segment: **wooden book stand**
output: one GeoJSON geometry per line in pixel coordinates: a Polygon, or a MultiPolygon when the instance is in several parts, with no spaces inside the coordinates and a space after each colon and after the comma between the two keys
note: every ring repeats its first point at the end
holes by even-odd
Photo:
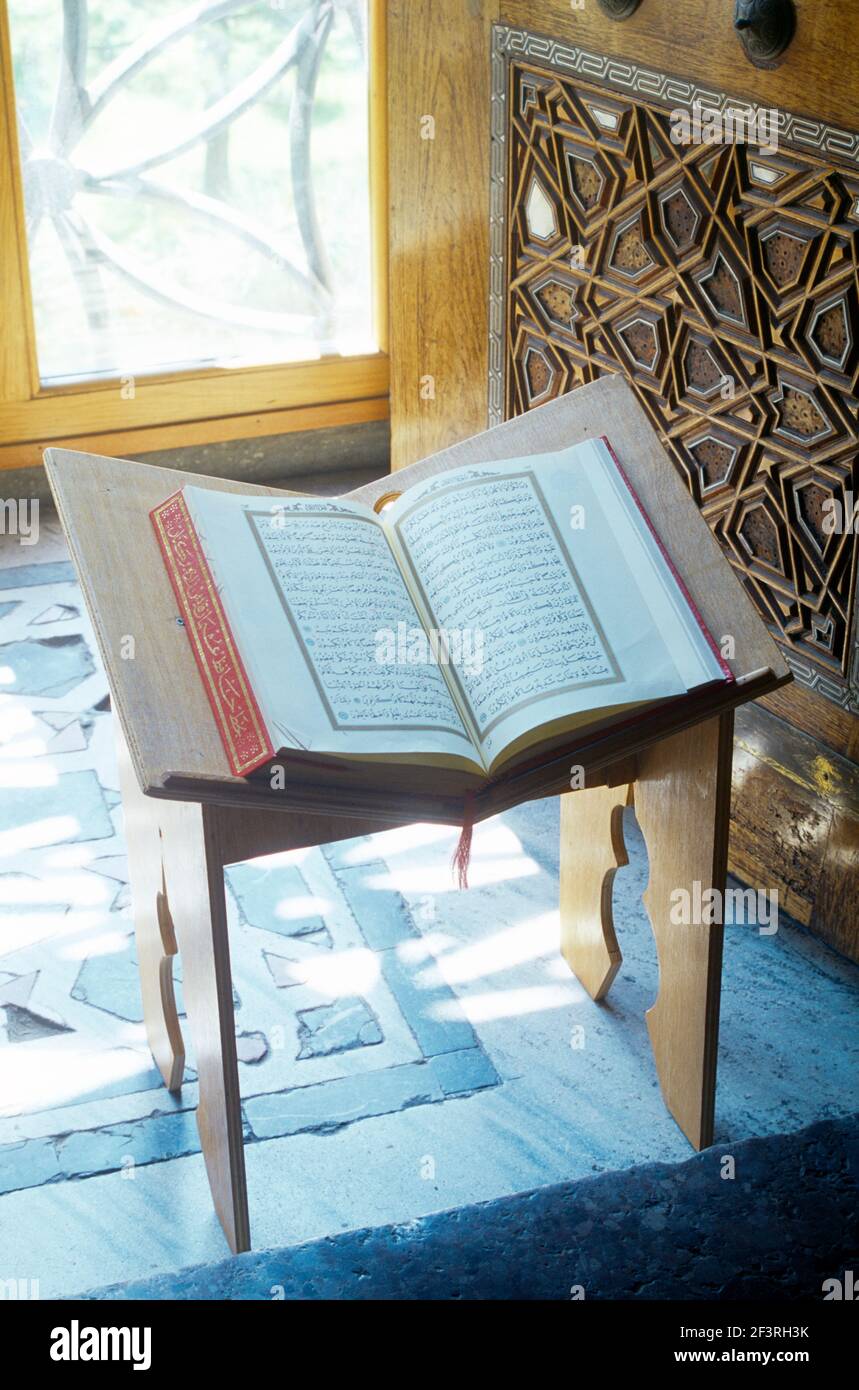
{"type": "MultiPolygon", "coordinates": [[[[147,514],[182,481],[237,492],[291,495],[283,490],[189,475],[167,469],[51,448],[46,467],[106,668],[117,726],[121,783],[147,1039],[166,1086],[174,1091],[183,1083],[184,1047],[173,991],[172,957],[181,950],[188,1022],[194,1039],[199,1083],[198,1126],[215,1208],[233,1252],[250,1249],[250,1239],[223,869],[227,865],[271,853],[332,842],[428,817],[405,802],[357,811],[292,806],[286,793],[232,777],[147,514]],[[135,638],[135,658],[122,660],[123,638],[135,638]]],[[[672,891],[678,887],[725,890],[734,707],[788,681],[791,675],[625,381],[610,376],[352,494],[372,504],[386,493],[444,469],[563,448],[606,433],[717,642],[724,644],[736,681],[700,699],[676,703],[630,729],[575,754],[586,773],[585,789],[569,793],[569,776],[527,789],[530,797],[562,791],[561,951],[592,999],[603,999],[622,961],[610,910],[615,868],[625,862],[620,814],[632,800],[650,854],[650,881],[644,898],[658,948],[660,991],[646,1018],[665,1104],[696,1149],[712,1143],[723,926],[672,927],[669,916],[672,891]]],[[[479,808],[477,819],[499,806],[479,808]]]]}

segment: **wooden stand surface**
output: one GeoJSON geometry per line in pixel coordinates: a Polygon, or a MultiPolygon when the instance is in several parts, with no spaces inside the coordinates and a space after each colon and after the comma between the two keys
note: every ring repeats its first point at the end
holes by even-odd
{"type": "MultiPolygon", "coordinates": [[[[183,482],[235,492],[288,496],[289,492],[60,450],[48,450],[45,464],[106,667],[117,724],[122,791],[147,1038],[167,1087],[181,1087],[185,1055],[172,987],[172,956],[182,953],[187,1013],[199,1077],[198,1126],[214,1203],[231,1250],[250,1248],[223,868],[247,858],[329,842],[431,817],[425,804],[403,797],[359,809],[290,803],[289,794],[231,776],[149,520],[148,511],[183,482]],[[135,637],[135,659],[122,659],[127,636],[135,637]]],[[[563,956],[595,1001],[604,998],[622,959],[611,915],[611,883],[618,864],[625,862],[620,813],[632,798],[651,858],[645,901],[659,952],[660,994],[646,1017],[665,1103],[695,1148],[712,1141],[722,942],[722,924],[676,928],[669,919],[671,893],[679,887],[724,890],[729,812],[732,709],[790,680],[787,668],[625,382],[612,376],[350,494],[367,502],[448,468],[555,450],[607,433],[716,641],[732,638],[734,684],[718,689],[706,704],[684,701],[616,737],[575,754],[586,773],[586,789],[563,796],[561,839],[561,915],[563,956]]],[[[563,782],[528,786],[530,797],[564,790],[563,782]]],[[[433,818],[453,821],[450,808],[440,804],[433,818]]]]}

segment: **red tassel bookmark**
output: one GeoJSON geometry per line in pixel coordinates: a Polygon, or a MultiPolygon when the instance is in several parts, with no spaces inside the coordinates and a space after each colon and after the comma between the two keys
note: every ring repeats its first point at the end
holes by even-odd
{"type": "Polygon", "coordinates": [[[455,876],[458,888],[462,890],[468,887],[467,877],[470,860],[474,819],[475,799],[473,792],[466,792],[464,797],[462,826],[458,842],[452,860],[452,870],[455,876]]]}

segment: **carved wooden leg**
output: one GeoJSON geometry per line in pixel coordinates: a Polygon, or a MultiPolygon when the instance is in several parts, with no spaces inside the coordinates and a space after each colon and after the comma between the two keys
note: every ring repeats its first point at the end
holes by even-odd
{"type": "Polygon", "coordinates": [[[622,815],[628,796],[628,784],[611,787],[599,787],[571,792],[561,797],[561,850],[560,875],[561,952],[571,969],[594,1000],[604,999],[622,962],[612,919],[612,887],[616,869],[628,862],[623,838],[622,815]]]}
{"type": "Polygon", "coordinates": [[[117,748],[134,921],[146,1036],[155,1062],[168,1089],[174,1091],[181,1087],[184,1071],[185,1052],[174,994],[172,961],[177,949],[172,924],[164,895],[162,848],[159,826],[159,803],[141,794],[118,720],[114,720],[117,740],[117,748]]]}
{"type": "Polygon", "coordinates": [[[722,918],[726,872],[729,819],[733,716],[729,713],[658,743],[639,756],[634,798],[636,813],[648,850],[651,871],[644,899],[656,941],[660,969],[659,994],[646,1019],[665,1105],[696,1149],[712,1144],[714,1115],[723,933],[722,918]],[[707,901],[707,889],[720,890],[715,922],[683,925],[671,920],[673,891],[680,889],[688,891],[692,905],[707,901]]]}
{"type": "Polygon", "coordinates": [[[198,1128],[214,1205],[233,1253],[250,1249],[250,1238],[232,988],[223,869],[225,861],[225,834],[230,822],[230,810],[211,806],[163,801],[160,809],[168,906],[176,927],[183,966],[184,995],[199,1081],[198,1128]]]}
{"type": "Polygon", "coordinates": [[[172,986],[172,957],[181,946],[187,1016],[194,1043],[200,1095],[196,1120],[215,1208],[233,1253],[250,1249],[250,1238],[223,867],[243,859],[370,833],[389,825],[349,819],[208,806],[143,797],[117,722],[117,738],[147,1036],[157,1063],[170,1089],[180,1087],[184,1065],[184,1050],[172,986]]]}

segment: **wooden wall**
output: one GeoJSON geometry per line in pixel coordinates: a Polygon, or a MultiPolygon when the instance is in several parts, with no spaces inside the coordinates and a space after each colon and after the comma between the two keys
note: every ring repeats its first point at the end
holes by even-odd
{"type": "Polygon", "coordinates": [[[401,468],[486,426],[489,169],[490,32],[493,22],[509,22],[619,55],[636,54],[668,71],[691,72],[742,96],[775,105],[789,97],[792,108],[849,125],[859,125],[859,44],[856,40],[857,0],[797,0],[798,33],[781,66],[772,73],[753,68],[742,55],[731,22],[733,0],[646,0],[631,18],[619,24],[606,21],[595,0],[576,11],[564,0],[452,0],[388,0],[389,227],[392,466],[401,468]],[[429,114],[435,120],[435,139],[421,139],[421,119],[429,114]],[[421,395],[421,379],[429,374],[435,378],[435,399],[421,395]]]}
{"type": "Polygon", "coordinates": [[[389,112],[391,414],[397,423],[392,435],[392,468],[402,467],[486,428],[487,413],[489,250],[489,53],[491,25],[497,17],[497,4],[476,0],[391,0],[388,9],[389,112]],[[434,138],[423,138],[422,117],[434,120],[434,138]]]}
{"type": "MultiPolygon", "coordinates": [[[[390,233],[390,316],[392,467],[399,468],[486,428],[488,375],[490,28],[497,19],[650,63],[665,70],[696,75],[739,95],[859,127],[859,45],[855,40],[856,0],[797,0],[798,34],[781,67],[771,73],[755,69],[743,57],[731,25],[732,0],[646,0],[628,22],[610,23],[593,0],[577,11],[561,0],[415,0],[390,0],[388,8],[390,233]],[[434,118],[434,139],[422,139],[422,117],[434,118]]],[[[748,884],[778,888],[784,908],[844,952],[859,960],[859,721],[793,685],[737,719],[730,868],[748,884]]]]}

